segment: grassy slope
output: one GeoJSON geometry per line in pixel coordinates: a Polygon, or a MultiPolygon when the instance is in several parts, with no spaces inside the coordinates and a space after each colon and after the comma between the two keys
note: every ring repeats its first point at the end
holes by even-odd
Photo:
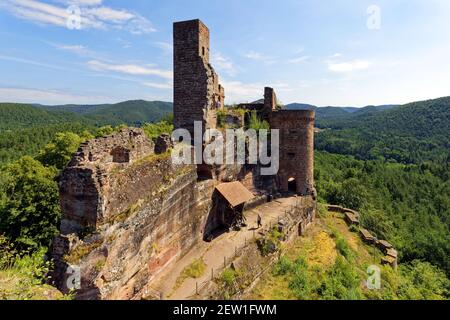
{"type": "Polygon", "coordinates": [[[305,236],[297,238],[294,243],[289,245],[284,249],[282,261],[291,261],[290,269],[286,272],[280,274],[280,262],[273,267],[272,272],[265,274],[255,288],[244,298],[263,300],[289,300],[354,299],[358,300],[371,299],[379,299],[394,300],[398,299],[417,300],[449,299],[450,283],[443,273],[438,273],[420,263],[415,272],[411,272],[408,266],[400,265],[396,271],[389,266],[380,266],[381,252],[377,249],[364,243],[356,233],[351,231],[343,220],[343,215],[322,210],[320,216],[312,227],[307,231],[305,236]],[[369,290],[366,285],[368,277],[367,268],[371,265],[379,265],[381,273],[381,288],[377,290],[369,290]],[[307,267],[297,267],[302,264],[294,261],[305,261],[307,267]],[[341,248],[347,248],[345,253],[341,248]]]}
{"type": "MultiPolygon", "coordinates": [[[[361,289],[363,293],[369,294],[363,283],[367,278],[366,270],[369,265],[375,264],[379,264],[382,254],[380,251],[362,242],[357,233],[351,232],[340,214],[330,213],[327,212],[327,215],[318,219],[313,226],[309,229],[304,237],[299,237],[290,245],[285,248],[284,254],[293,261],[300,256],[304,257],[310,268],[309,277],[313,278],[312,282],[320,280],[320,275],[315,273],[312,269],[320,269],[322,274],[333,266],[338,256],[341,255],[336,247],[336,239],[332,237],[334,232],[344,237],[354,254],[354,263],[361,281],[361,289]]],[[[249,299],[276,300],[296,300],[297,298],[289,288],[290,275],[282,276],[276,276],[272,273],[268,273],[262,279],[248,297],[249,299]]],[[[311,299],[321,299],[319,295],[308,297],[311,299]]]]}
{"type": "Polygon", "coordinates": [[[32,278],[19,272],[13,270],[1,271],[0,269],[0,300],[57,300],[68,299],[62,293],[55,288],[49,285],[36,283],[32,278]]]}

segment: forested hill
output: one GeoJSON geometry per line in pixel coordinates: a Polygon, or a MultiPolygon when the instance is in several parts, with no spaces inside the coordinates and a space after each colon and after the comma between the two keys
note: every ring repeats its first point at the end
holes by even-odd
{"type": "Polygon", "coordinates": [[[318,107],[313,105],[300,103],[292,103],[284,106],[285,109],[290,110],[314,110],[316,114],[316,125],[321,128],[326,127],[331,124],[340,123],[344,124],[351,120],[359,118],[369,114],[373,114],[398,107],[398,105],[389,105],[371,106],[367,106],[362,108],[352,107],[340,107],[332,106],[318,107]]]}
{"type": "Polygon", "coordinates": [[[381,158],[390,159],[403,163],[420,163],[431,160],[444,161],[449,160],[450,114],[450,97],[439,98],[439,99],[416,102],[379,112],[367,112],[344,119],[340,118],[331,119],[319,125],[327,129],[318,134],[316,141],[316,146],[319,150],[323,150],[335,153],[350,154],[362,159],[374,159],[381,158]]]}
{"type": "Polygon", "coordinates": [[[87,105],[71,105],[47,106],[37,105],[38,108],[53,112],[56,111],[63,111],[75,113],[82,116],[98,125],[104,125],[109,124],[111,125],[126,124],[134,126],[139,126],[145,123],[158,121],[172,113],[173,109],[173,105],[171,102],[155,101],[132,100],[130,101],[126,101],[115,104],[87,105]]]}
{"type": "Polygon", "coordinates": [[[136,100],[132,101],[127,101],[111,105],[107,105],[101,106],[83,113],[84,116],[100,124],[108,124],[115,125],[123,123],[135,126],[140,126],[145,123],[156,122],[166,117],[173,112],[173,105],[171,102],[153,101],[136,100]]]}
{"type": "Polygon", "coordinates": [[[37,108],[31,105],[23,104],[1,103],[0,106],[0,131],[41,126],[55,125],[67,122],[80,122],[86,120],[81,117],[73,113],[57,110],[53,111],[49,111],[37,108]]]}
{"type": "Polygon", "coordinates": [[[145,123],[159,121],[172,112],[172,103],[164,102],[130,101],[110,105],[80,105],[50,106],[6,103],[0,103],[0,164],[16,160],[25,155],[35,156],[37,152],[53,139],[58,132],[72,132],[80,135],[87,129],[91,131],[102,126],[127,124],[133,126],[140,126],[145,123]]]}

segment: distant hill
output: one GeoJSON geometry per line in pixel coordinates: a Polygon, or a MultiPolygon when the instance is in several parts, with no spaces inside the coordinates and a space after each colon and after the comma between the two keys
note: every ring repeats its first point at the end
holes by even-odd
{"type": "Polygon", "coordinates": [[[70,131],[79,134],[85,130],[100,126],[125,124],[138,126],[146,122],[158,121],[172,112],[172,103],[165,102],[127,101],[122,103],[98,105],[74,105],[52,106],[4,103],[0,103],[0,164],[15,160],[24,155],[36,155],[39,150],[55,137],[56,133],[70,131]]]}
{"type": "Polygon", "coordinates": [[[450,148],[449,138],[450,134],[450,96],[438,99],[416,102],[396,107],[387,106],[380,110],[375,107],[367,107],[360,111],[356,112],[350,117],[333,119],[320,123],[324,127],[332,130],[325,130],[317,135],[316,146],[319,150],[323,150],[335,153],[351,154],[363,159],[374,159],[380,157],[391,159],[404,163],[419,163],[429,160],[437,160],[444,161],[450,158],[449,152],[450,148]]]}
{"type": "Polygon", "coordinates": [[[354,117],[358,117],[365,114],[370,114],[379,112],[391,109],[397,107],[396,105],[369,106],[361,108],[351,107],[340,107],[334,106],[318,107],[313,105],[301,103],[292,103],[284,106],[285,109],[290,110],[315,110],[316,114],[316,125],[320,127],[326,127],[332,124],[344,122],[354,117]]]}
{"type": "Polygon", "coordinates": [[[170,102],[137,100],[132,100],[114,104],[86,105],[72,105],[50,106],[39,106],[37,107],[45,110],[70,112],[78,114],[98,125],[103,125],[107,124],[116,125],[123,123],[134,126],[139,126],[147,122],[155,122],[160,120],[173,112],[173,104],[170,102]]]}
{"type": "Polygon", "coordinates": [[[301,103],[292,103],[284,106],[284,109],[291,110],[314,110],[318,108],[318,107],[313,105],[301,103]]]}
{"type": "Polygon", "coordinates": [[[55,125],[70,122],[83,122],[85,119],[71,112],[60,110],[50,111],[34,107],[34,106],[26,104],[0,103],[0,130],[11,130],[21,128],[27,128],[41,126],[55,125]]]}
{"type": "Polygon", "coordinates": [[[93,112],[98,109],[106,106],[110,106],[110,104],[88,105],[78,105],[74,104],[62,105],[49,106],[45,105],[35,104],[33,106],[50,111],[65,111],[75,113],[82,114],[90,112],[93,112]]]}

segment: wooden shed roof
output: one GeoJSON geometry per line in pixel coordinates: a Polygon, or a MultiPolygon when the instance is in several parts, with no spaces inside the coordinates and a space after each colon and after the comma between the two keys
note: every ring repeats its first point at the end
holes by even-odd
{"type": "Polygon", "coordinates": [[[363,228],[362,229],[361,227],[360,232],[365,239],[372,239],[374,238],[372,234],[367,230],[363,228]]]}
{"type": "Polygon", "coordinates": [[[345,212],[345,217],[346,215],[347,219],[353,223],[359,223],[359,221],[358,217],[353,214],[354,213],[349,212],[345,212]]]}
{"type": "Polygon", "coordinates": [[[378,241],[379,245],[380,245],[385,248],[387,249],[392,248],[392,245],[388,242],[385,240],[380,240],[378,241]]]}
{"type": "Polygon", "coordinates": [[[253,199],[254,195],[239,181],[234,182],[226,183],[219,184],[216,189],[229,203],[233,207],[235,207],[252,199],[253,199]]]}
{"type": "Polygon", "coordinates": [[[387,250],[387,256],[390,256],[394,258],[397,258],[398,254],[396,250],[393,248],[391,248],[387,250]]]}

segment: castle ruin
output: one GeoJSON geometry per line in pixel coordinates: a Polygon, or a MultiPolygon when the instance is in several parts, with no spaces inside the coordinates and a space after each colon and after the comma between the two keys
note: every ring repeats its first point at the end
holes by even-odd
{"type": "Polygon", "coordinates": [[[174,67],[174,128],[184,128],[190,130],[193,137],[193,127],[194,121],[202,121],[204,129],[211,129],[216,128],[217,120],[217,109],[222,109],[224,105],[225,94],[224,89],[219,82],[219,77],[209,62],[210,54],[210,36],[208,28],[199,20],[193,20],[174,23],[173,37],[174,51],[173,63],[174,67]]]}
{"type": "MultiPolygon", "coordinates": [[[[67,292],[68,265],[77,265],[81,271],[81,287],[77,291],[77,299],[138,299],[144,296],[144,289],[163,270],[185,255],[201,241],[213,239],[214,230],[229,226],[246,210],[277,197],[295,194],[302,199],[302,211],[293,219],[300,232],[314,219],[315,197],[313,169],[314,111],[282,111],[278,106],[275,91],[268,87],[264,89],[264,102],[240,105],[247,110],[257,112],[260,117],[267,120],[272,129],[280,129],[280,170],[275,176],[261,176],[261,165],[238,164],[218,166],[174,165],[170,156],[170,139],[166,134],[151,141],[140,128],[126,128],[109,136],[95,139],[83,143],[61,175],[59,182],[62,219],[59,236],[54,240],[53,255],[56,265],[54,279],[60,289],[67,292]]],[[[203,129],[218,128],[217,110],[225,110],[225,93],[218,76],[209,62],[209,30],[199,19],[174,23],[174,127],[187,129],[193,134],[194,121],[202,121],[203,129]]],[[[246,122],[243,116],[234,123],[242,124],[246,122]]]]}

